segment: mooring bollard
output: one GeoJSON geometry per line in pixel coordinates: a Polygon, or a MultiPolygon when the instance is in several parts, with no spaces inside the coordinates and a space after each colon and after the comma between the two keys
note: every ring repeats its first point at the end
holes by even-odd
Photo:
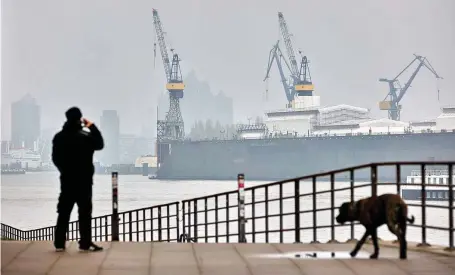
{"type": "Polygon", "coordinates": [[[112,185],[112,213],[111,222],[112,228],[111,226],[112,241],[119,241],[119,226],[118,205],[118,172],[112,172],[112,179],[111,177],[112,185]]]}
{"type": "Polygon", "coordinates": [[[239,237],[239,243],[246,243],[246,236],[245,225],[246,221],[245,216],[245,201],[244,180],[244,174],[238,174],[238,199],[239,219],[239,234],[238,239],[239,237]]]}

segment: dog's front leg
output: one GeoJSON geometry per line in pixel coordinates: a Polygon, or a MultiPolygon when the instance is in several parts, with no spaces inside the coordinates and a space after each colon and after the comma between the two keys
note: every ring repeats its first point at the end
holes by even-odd
{"type": "Polygon", "coordinates": [[[353,251],[350,253],[351,257],[355,257],[358,252],[361,248],[369,235],[371,234],[369,230],[368,228],[362,237],[361,240],[358,241],[353,251]]]}
{"type": "Polygon", "coordinates": [[[374,247],[374,253],[370,255],[370,259],[377,259],[379,254],[379,248],[377,236],[377,228],[374,228],[370,229],[372,239],[374,247]]]}

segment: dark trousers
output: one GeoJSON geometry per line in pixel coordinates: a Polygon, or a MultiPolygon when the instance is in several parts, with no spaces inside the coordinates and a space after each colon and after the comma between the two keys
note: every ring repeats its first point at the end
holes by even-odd
{"type": "Polygon", "coordinates": [[[78,205],[80,239],[79,244],[80,248],[88,249],[91,243],[91,229],[92,207],[92,180],[81,182],[61,182],[61,190],[57,206],[57,211],[58,215],[54,239],[54,244],[56,248],[65,248],[66,236],[69,225],[71,213],[75,203],[78,205]]]}

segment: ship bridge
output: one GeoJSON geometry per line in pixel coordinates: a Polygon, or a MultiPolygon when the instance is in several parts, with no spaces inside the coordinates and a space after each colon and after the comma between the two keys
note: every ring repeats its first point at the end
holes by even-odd
{"type": "Polygon", "coordinates": [[[271,111],[266,113],[267,119],[265,123],[272,134],[290,134],[301,136],[306,136],[313,132],[315,127],[319,126],[338,125],[346,125],[346,123],[355,123],[370,119],[369,109],[342,104],[340,105],[321,107],[291,108],[283,110],[271,111]]]}

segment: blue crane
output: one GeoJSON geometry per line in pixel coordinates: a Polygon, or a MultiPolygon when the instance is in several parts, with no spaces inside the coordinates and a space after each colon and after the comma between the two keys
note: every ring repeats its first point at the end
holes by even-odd
{"type": "Polygon", "coordinates": [[[279,41],[274,45],[269,54],[269,58],[267,72],[264,81],[268,79],[273,61],[275,61],[278,67],[284,91],[288,102],[287,107],[292,108],[294,100],[296,96],[313,96],[314,85],[312,84],[309,66],[309,62],[306,56],[302,56],[299,69],[293,49],[289,31],[285,20],[281,11],[278,14],[280,28],[288,55],[288,62],[285,58],[279,46],[279,41]],[[288,81],[283,70],[282,60],[289,71],[291,81],[288,81]]]}
{"type": "Polygon", "coordinates": [[[409,88],[410,88],[411,84],[422,67],[426,67],[429,71],[433,73],[437,79],[443,79],[436,72],[433,68],[429,62],[426,57],[414,54],[415,58],[395,77],[392,79],[379,78],[379,82],[387,82],[389,86],[389,92],[384,100],[379,102],[379,110],[388,110],[388,118],[396,121],[400,120],[401,105],[399,104],[401,100],[409,88]],[[409,79],[402,88],[398,80],[398,79],[415,61],[419,62],[417,67],[409,79]]]}
{"type": "Polygon", "coordinates": [[[276,42],[276,43],[270,51],[269,55],[269,59],[267,71],[266,76],[264,79],[264,81],[269,78],[269,74],[274,60],[276,62],[280,75],[283,88],[285,92],[286,97],[288,101],[288,106],[290,106],[294,98],[294,95],[292,87],[290,87],[287,80],[283,70],[283,65],[282,67],[281,61],[284,61],[287,67],[290,68],[288,63],[287,63],[286,59],[283,58],[283,55],[280,48],[279,47],[279,41],[276,42]]]}

